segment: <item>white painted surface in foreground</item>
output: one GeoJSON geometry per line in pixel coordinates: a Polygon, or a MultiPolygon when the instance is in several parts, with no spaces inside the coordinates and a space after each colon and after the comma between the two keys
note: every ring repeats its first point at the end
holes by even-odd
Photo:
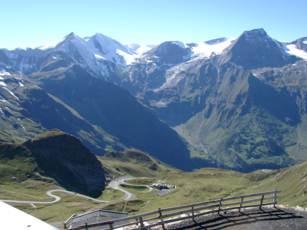
{"type": "Polygon", "coordinates": [[[5,203],[0,201],[0,209],[1,229],[25,230],[56,230],[58,229],[54,227],[30,215],[25,213],[20,210],[13,207],[5,203]]]}

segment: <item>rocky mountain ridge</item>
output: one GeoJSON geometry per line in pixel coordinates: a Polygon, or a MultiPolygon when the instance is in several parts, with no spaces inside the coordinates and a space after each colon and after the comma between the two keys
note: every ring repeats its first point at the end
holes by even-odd
{"type": "Polygon", "coordinates": [[[209,165],[249,171],[259,168],[275,168],[282,167],[307,158],[306,149],[304,144],[306,116],[306,39],[302,38],[292,42],[284,43],[272,38],[262,28],[244,32],[236,39],[221,38],[199,43],[184,43],[176,41],[168,41],[138,53],[136,46],[125,46],[110,38],[99,34],[86,38],[81,38],[74,34],[70,34],[62,41],[53,47],[22,50],[0,50],[0,67],[3,74],[0,87],[2,110],[2,126],[10,132],[2,131],[2,139],[20,139],[39,133],[42,129],[58,128],[78,136],[93,152],[102,153],[108,148],[116,148],[134,147],[148,152],[166,163],[185,169],[209,165]],[[195,163],[190,156],[202,159],[195,163]],[[22,136],[15,131],[20,129],[22,136]]]}

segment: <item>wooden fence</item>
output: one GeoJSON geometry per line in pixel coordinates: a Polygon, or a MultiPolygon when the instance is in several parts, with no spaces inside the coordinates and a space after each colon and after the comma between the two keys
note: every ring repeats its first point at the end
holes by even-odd
{"type": "Polygon", "coordinates": [[[260,209],[264,206],[275,206],[277,203],[277,196],[280,191],[274,191],[270,192],[266,192],[232,197],[222,198],[215,200],[169,208],[162,208],[155,211],[107,221],[94,223],[86,223],[81,226],[70,226],[71,219],[66,221],[64,225],[67,229],[76,230],[96,228],[103,229],[114,229],[126,227],[130,229],[148,229],[159,226],[163,229],[166,229],[165,225],[171,224],[185,220],[211,214],[220,214],[232,210],[240,211],[247,208],[258,208],[260,209]]]}

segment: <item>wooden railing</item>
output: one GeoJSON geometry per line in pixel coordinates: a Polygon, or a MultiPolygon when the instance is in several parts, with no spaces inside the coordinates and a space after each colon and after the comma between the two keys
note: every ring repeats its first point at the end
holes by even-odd
{"type": "Polygon", "coordinates": [[[228,211],[233,210],[241,211],[247,208],[257,208],[261,209],[263,206],[276,205],[277,203],[277,195],[280,191],[271,191],[273,192],[268,192],[253,194],[231,197],[223,198],[215,200],[169,208],[162,208],[155,211],[145,213],[117,219],[102,222],[92,223],[87,223],[80,226],[71,226],[69,223],[73,218],[65,222],[66,228],[73,230],[90,229],[93,227],[99,227],[99,229],[110,229],[110,230],[119,228],[128,227],[136,229],[148,229],[152,227],[161,226],[164,230],[167,224],[171,224],[185,220],[216,213],[217,214],[221,214],[228,211]]]}

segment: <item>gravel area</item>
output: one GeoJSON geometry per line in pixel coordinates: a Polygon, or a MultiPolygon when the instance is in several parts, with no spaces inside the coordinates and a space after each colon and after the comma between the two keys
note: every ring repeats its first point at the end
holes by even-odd
{"type": "Polygon", "coordinates": [[[274,229],[283,230],[307,230],[307,213],[293,209],[268,208],[264,208],[261,210],[257,209],[253,209],[245,210],[241,212],[229,212],[218,215],[218,214],[196,218],[193,222],[193,220],[184,221],[175,225],[167,226],[167,229],[198,229],[215,230],[219,229],[236,230],[276,230],[274,229]]]}

